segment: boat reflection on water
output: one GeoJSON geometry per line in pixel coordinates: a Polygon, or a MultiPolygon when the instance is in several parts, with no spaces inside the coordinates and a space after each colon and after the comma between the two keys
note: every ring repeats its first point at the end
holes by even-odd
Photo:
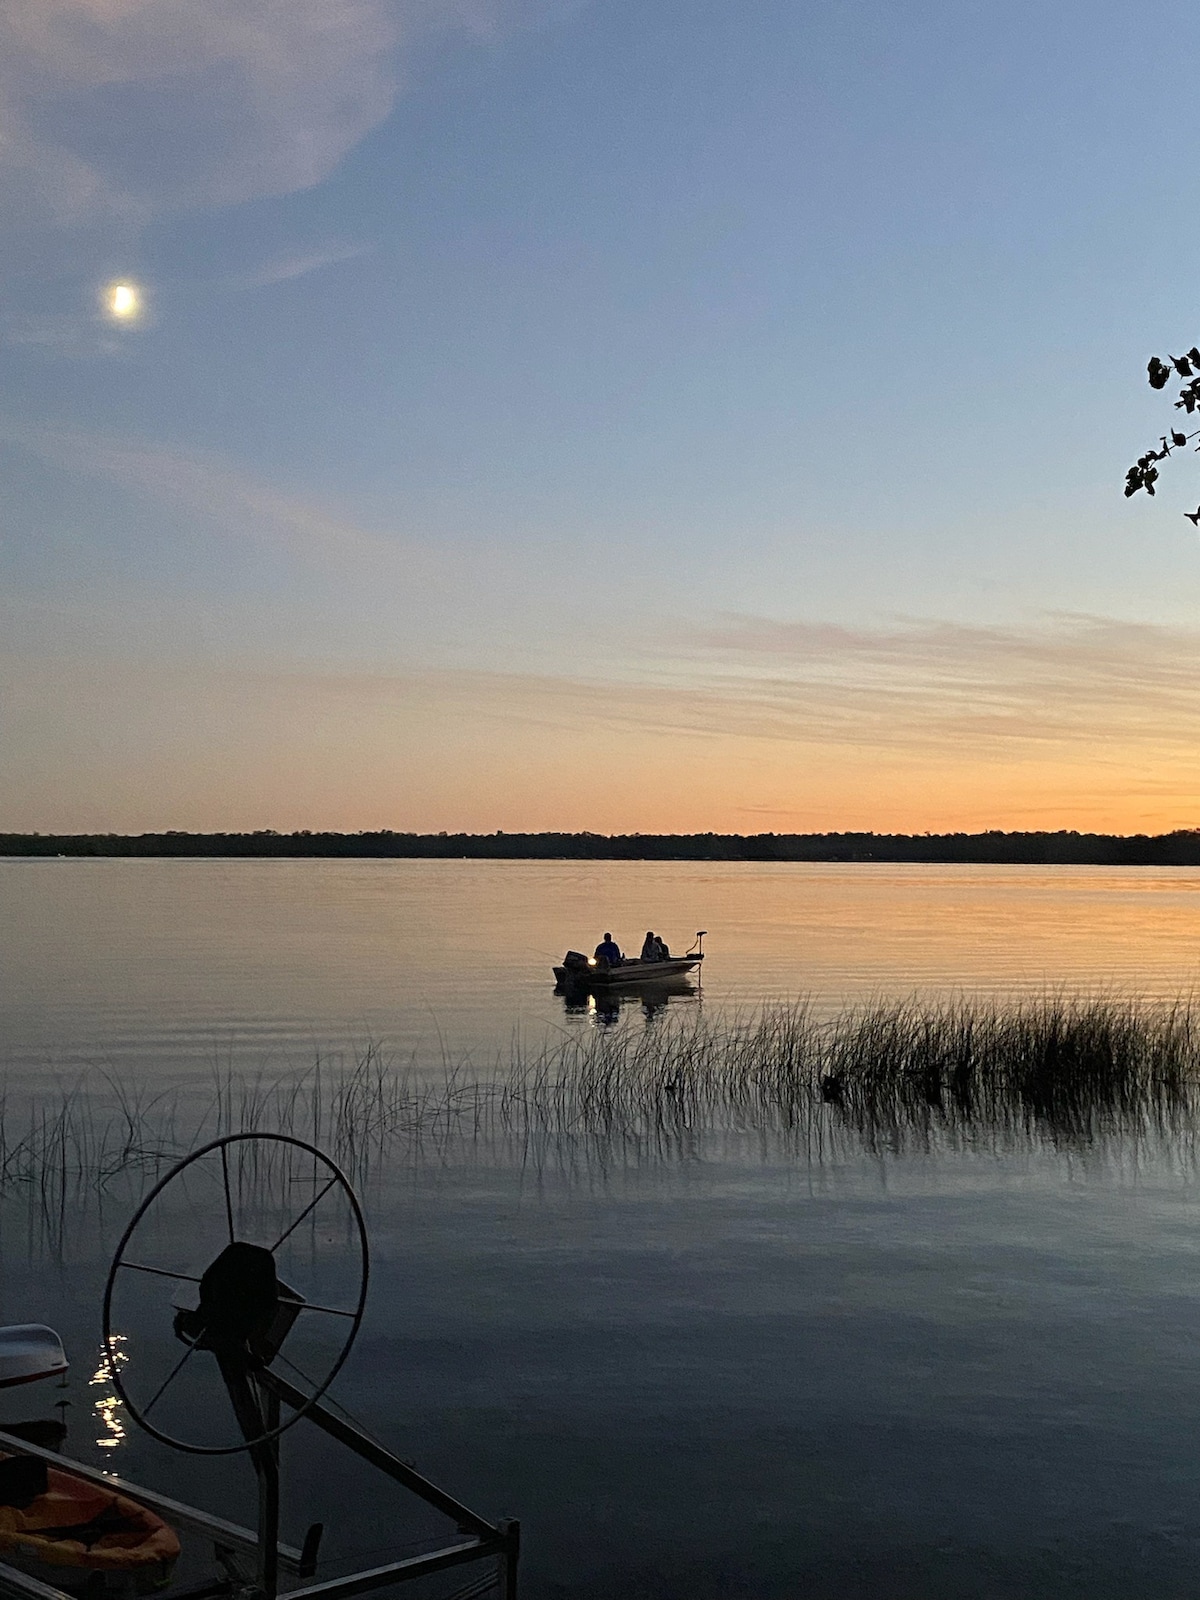
{"type": "Polygon", "coordinates": [[[644,981],[624,989],[612,987],[595,991],[581,985],[557,983],[553,992],[562,999],[567,1016],[586,1017],[593,1025],[604,1027],[616,1023],[624,1010],[627,1014],[635,1008],[640,1008],[648,1025],[671,1004],[690,1002],[699,1003],[702,999],[702,988],[685,977],[674,977],[655,982],[644,981]]]}

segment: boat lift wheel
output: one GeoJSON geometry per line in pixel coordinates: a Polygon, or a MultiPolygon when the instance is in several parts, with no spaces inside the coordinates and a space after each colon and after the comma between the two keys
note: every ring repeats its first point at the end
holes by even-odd
{"type": "MultiPolygon", "coordinates": [[[[211,1141],[175,1165],[146,1195],[124,1230],[108,1271],[103,1304],[103,1341],[111,1382],[133,1421],[163,1444],[196,1455],[257,1454],[315,1407],[344,1364],[360,1328],[368,1288],[369,1260],[365,1223],[356,1194],[339,1167],[315,1146],[292,1136],[273,1133],[236,1133],[211,1141]],[[203,1173],[223,1207],[221,1248],[201,1273],[136,1260],[138,1232],[169,1190],[188,1202],[190,1181],[203,1173]],[[127,1360],[124,1331],[114,1323],[114,1298],[131,1275],[176,1281],[197,1304],[171,1307],[175,1335],[185,1347],[165,1378],[137,1393],[138,1360],[127,1360]],[[322,1204],[341,1199],[350,1218],[349,1236],[336,1244],[336,1260],[357,1257],[357,1285],[344,1306],[319,1304],[276,1276],[276,1254],[310,1222],[309,1265],[316,1247],[316,1219],[322,1204]],[[211,1444],[170,1431],[149,1415],[199,1353],[216,1363],[230,1397],[238,1430],[235,1442],[211,1444]],[[297,1320],[317,1317],[346,1328],[303,1391],[289,1383],[288,1411],[281,1420],[278,1402],[256,1376],[267,1372],[297,1320]],[[241,1176],[263,1183],[263,1174],[281,1175],[290,1200],[283,1217],[255,1227],[244,1220],[240,1194],[230,1183],[231,1158],[241,1176]],[[308,1192],[294,1199],[292,1189],[306,1185],[308,1192]]],[[[143,1237],[153,1239],[153,1227],[145,1227],[143,1237]]],[[[210,1407],[196,1407],[209,1419],[210,1407]]]]}

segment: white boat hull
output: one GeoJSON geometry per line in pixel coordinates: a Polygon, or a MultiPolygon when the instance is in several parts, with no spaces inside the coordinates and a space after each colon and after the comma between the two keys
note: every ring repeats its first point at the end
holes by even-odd
{"type": "Polygon", "coordinates": [[[0,1389],[63,1374],[68,1370],[68,1362],[59,1336],[46,1325],[14,1325],[0,1327],[0,1389]]]}
{"type": "Polygon", "coordinates": [[[553,970],[557,983],[581,989],[602,988],[658,982],[679,977],[698,967],[704,958],[700,954],[654,962],[628,960],[615,967],[588,964],[584,967],[555,966],[553,970]]]}

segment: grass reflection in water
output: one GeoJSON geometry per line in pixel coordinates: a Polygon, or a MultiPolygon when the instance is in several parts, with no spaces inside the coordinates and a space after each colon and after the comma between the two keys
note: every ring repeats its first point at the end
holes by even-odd
{"type": "Polygon", "coordinates": [[[159,1168],[206,1139],[234,1130],[286,1132],[322,1145],[359,1181],[394,1161],[469,1149],[492,1151],[499,1160],[601,1161],[632,1152],[669,1160],[699,1137],[728,1131],[769,1133],[815,1160],[849,1139],[871,1150],[929,1140],[1036,1139],[1080,1149],[1109,1136],[1190,1132],[1200,1080],[1200,1011],[1190,1001],[1158,1006],[1108,998],[1053,996],[1010,1004],[976,1000],[875,1002],[824,1018],[801,1004],[765,1008],[750,1015],[695,1016],[643,1030],[622,1027],[515,1048],[508,1061],[483,1072],[467,1062],[431,1074],[370,1044],[351,1058],[320,1059],[307,1071],[250,1079],[226,1069],[203,1094],[138,1096],[110,1078],[87,1080],[16,1110],[15,1096],[0,1102],[0,1189],[32,1185],[50,1205],[159,1168]]]}

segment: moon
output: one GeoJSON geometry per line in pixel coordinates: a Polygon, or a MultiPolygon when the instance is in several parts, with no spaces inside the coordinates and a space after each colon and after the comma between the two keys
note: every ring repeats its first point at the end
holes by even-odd
{"type": "Polygon", "coordinates": [[[128,323],[136,320],[142,310],[143,302],[142,292],[136,284],[127,280],[119,280],[108,285],[103,292],[103,303],[108,316],[114,321],[128,323]]]}

